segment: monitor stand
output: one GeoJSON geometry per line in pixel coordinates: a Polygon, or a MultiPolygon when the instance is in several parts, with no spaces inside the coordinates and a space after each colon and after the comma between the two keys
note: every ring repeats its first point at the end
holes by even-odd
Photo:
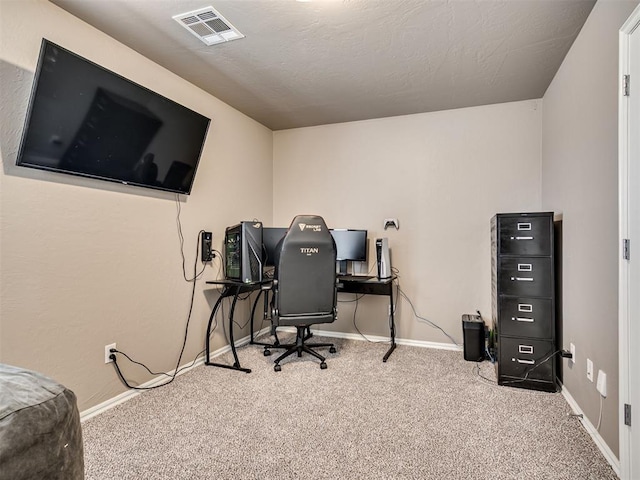
{"type": "Polygon", "coordinates": [[[348,261],[346,260],[341,260],[339,261],[338,262],[338,275],[347,275],[348,273],[348,261]]]}

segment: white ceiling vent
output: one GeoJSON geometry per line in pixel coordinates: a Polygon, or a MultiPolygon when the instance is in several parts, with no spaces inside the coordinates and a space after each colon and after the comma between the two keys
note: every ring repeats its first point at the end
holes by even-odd
{"type": "Polygon", "coordinates": [[[211,45],[238,39],[245,37],[212,7],[206,7],[200,9],[173,16],[172,18],[206,44],[211,45]]]}

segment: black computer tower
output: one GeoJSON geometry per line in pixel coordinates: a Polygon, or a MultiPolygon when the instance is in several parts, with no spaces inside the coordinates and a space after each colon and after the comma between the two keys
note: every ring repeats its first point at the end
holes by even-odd
{"type": "Polygon", "coordinates": [[[257,221],[244,221],[236,225],[227,228],[225,232],[225,277],[230,280],[240,281],[246,283],[258,282],[262,280],[263,267],[262,240],[262,223],[257,221]]]}

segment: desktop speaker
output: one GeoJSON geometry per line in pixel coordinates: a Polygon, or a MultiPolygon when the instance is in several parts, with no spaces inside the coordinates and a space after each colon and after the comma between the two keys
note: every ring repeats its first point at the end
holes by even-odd
{"type": "Polygon", "coordinates": [[[377,267],[377,275],[379,279],[386,279],[392,277],[390,257],[388,241],[388,238],[384,238],[376,239],[377,267]]]}
{"type": "Polygon", "coordinates": [[[485,357],[485,323],[479,315],[470,315],[466,314],[462,316],[464,360],[468,361],[472,361],[476,362],[483,361],[485,357]]]}

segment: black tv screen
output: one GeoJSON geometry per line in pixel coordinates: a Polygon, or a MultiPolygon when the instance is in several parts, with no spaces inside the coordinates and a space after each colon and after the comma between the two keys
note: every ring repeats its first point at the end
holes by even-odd
{"type": "Polygon", "coordinates": [[[43,39],[25,126],[16,165],[88,177],[185,194],[190,193],[207,132],[210,119],[71,52],[47,40],[43,39]]]}

